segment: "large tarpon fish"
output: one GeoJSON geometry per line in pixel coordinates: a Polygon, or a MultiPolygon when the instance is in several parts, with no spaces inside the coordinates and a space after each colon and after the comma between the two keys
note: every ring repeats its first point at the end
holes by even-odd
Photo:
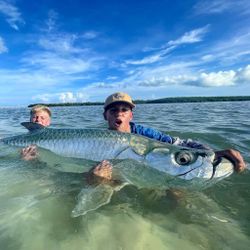
{"type": "MultiPolygon", "coordinates": [[[[205,183],[211,183],[227,177],[233,173],[233,164],[223,157],[214,161],[215,153],[211,150],[191,149],[157,141],[141,136],[133,134],[101,129],[59,129],[47,128],[35,123],[26,122],[21,124],[29,130],[28,133],[7,138],[0,139],[2,143],[15,146],[23,147],[34,144],[41,148],[51,151],[56,155],[65,157],[85,159],[95,161],[100,161],[106,159],[112,160],[117,159],[128,159],[141,164],[130,164],[129,168],[122,164],[117,164],[119,171],[123,173],[125,181],[142,187],[158,188],[160,187],[165,188],[169,186],[168,180],[185,180],[185,184],[190,183],[198,183],[202,185],[205,183]]],[[[92,189],[84,190],[81,194],[81,200],[80,204],[73,212],[74,216],[85,213],[98,207],[108,202],[112,194],[111,188],[106,185],[95,187],[95,191],[100,195],[94,195],[92,189]],[[93,197],[101,197],[101,201],[93,201],[93,197]]]]}

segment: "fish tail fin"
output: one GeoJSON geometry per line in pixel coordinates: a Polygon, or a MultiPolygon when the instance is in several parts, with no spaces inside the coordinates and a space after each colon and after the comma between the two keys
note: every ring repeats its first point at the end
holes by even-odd
{"type": "Polygon", "coordinates": [[[37,123],[29,122],[22,122],[21,125],[23,126],[31,132],[33,132],[37,130],[43,129],[46,127],[42,125],[37,123]]]}

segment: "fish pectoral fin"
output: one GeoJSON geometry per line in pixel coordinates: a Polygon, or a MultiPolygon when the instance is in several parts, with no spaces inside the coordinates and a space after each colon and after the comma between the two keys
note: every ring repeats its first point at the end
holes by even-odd
{"type": "Polygon", "coordinates": [[[71,214],[72,217],[77,217],[81,215],[84,215],[91,211],[93,211],[109,203],[113,194],[114,190],[110,185],[104,184],[100,184],[94,188],[92,187],[83,188],[78,196],[78,200],[77,204],[73,210],[71,214]]]}

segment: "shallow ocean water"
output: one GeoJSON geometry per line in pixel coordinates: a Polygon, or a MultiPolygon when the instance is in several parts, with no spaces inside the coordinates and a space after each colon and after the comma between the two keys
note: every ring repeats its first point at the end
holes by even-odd
{"type": "MultiPolygon", "coordinates": [[[[17,153],[9,147],[0,145],[0,243],[1,249],[26,249],[144,249],[249,249],[250,239],[250,175],[248,170],[241,174],[235,174],[204,190],[188,192],[177,201],[172,197],[171,193],[155,190],[140,190],[133,186],[128,186],[114,194],[110,203],[86,215],[75,218],[71,218],[71,212],[76,203],[76,197],[85,183],[81,174],[59,172],[55,169],[48,168],[43,163],[22,161],[17,153]]],[[[134,121],[143,125],[157,128],[174,136],[199,140],[215,149],[234,148],[240,151],[249,165],[250,161],[250,102],[220,102],[216,103],[193,103],[171,104],[137,105],[134,115],[134,121]]],[[[80,107],[56,107],[52,108],[53,115],[52,126],[58,128],[62,127],[73,128],[105,128],[107,123],[102,119],[102,106],[84,106],[80,107]]],[[[0,138],[27,132],[19,123],[29,120],[29,108],[0,108],[0,138]]]]}

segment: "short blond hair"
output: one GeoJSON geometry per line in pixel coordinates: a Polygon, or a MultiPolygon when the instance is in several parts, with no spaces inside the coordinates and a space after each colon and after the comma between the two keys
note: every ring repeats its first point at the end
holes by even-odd
{"type": "Polygon", "coordinates": [[[50,118],[52,114],[51,115],[51,110],[49,109],[50,108],[44,105],[36,105],[34,106],[33,106],[30,112],[31,117],[32,116],[36,113],[40,111],[42,111],[46,112],[49,116],[50,118]]]}

